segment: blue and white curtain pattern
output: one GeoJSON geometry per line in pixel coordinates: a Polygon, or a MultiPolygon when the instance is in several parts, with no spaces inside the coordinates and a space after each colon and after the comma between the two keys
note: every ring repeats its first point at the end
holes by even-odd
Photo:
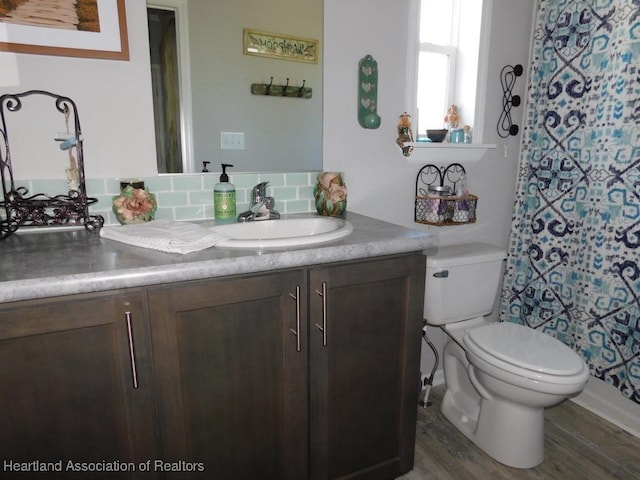
{"type": "Polygon", "coordinates": [[[508,259],[501,304],[501,320],[524,324],[554,336],[583,356],[593,375],[617,387],[625,397],[640,404],[640,0],[540,0],[536,16],[522,147],[508,259]]]}

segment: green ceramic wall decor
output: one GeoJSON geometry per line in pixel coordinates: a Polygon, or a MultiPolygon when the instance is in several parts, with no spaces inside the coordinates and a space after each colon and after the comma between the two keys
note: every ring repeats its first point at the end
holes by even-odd
{"type": "Polygon", "coordinates": [[[363,128],[374,129],[380,127],[381,119],[377,112],[378,68],[377,63],[371,55],[367,55],[359,61],[358,90],[358,122],[363,128]]]}

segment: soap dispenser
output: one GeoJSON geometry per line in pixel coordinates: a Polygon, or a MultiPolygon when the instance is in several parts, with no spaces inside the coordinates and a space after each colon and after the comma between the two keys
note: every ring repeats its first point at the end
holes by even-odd
{"type": "Polygon", "coordinates": [[[230,182],[226,171],[227,167],[233,167],[233,165],[222,163],[222,173],[220,177],[220,182],[214,186],[214,206],[215,222],[219,224],[235,223],[236,219],[236,195],[235,186],[230,182]]]}

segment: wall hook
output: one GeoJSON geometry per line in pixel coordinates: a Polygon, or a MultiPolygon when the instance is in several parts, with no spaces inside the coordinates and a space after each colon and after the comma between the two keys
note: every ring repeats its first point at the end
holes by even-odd
{"type": "Polygon", "coordinates": [[[306,81],[307,80],[303,80],[302,86],[300,87],[298,92],[298,96],[301,97],[304,95],[304,88],[306,81]]]}
{"type": "Polygon", "coordinates": [[[287,91],[289,84],[289,78],[286,79],[286,84],[283,89],[282,96],[286,96],[287,95],[287,91]]]}
{"type": "Polygon", "coordinates": [[[270,82],[269,84],[265,86],[265,90],[264,95],[270,95],[271,91],[271,89],[273,82],[273,77],[274,76],[270,77],[270,82]]]}
{"type": "Polygon", "coordinates": [[[503,109],[498,122],[497,131],[501,138],[506,138],[517,135],[519,131],[519,126],[512,123],[511,114],[511,109],[520,105],[521,99],[519,95],[511,95],[517,78],[523,74],[523,68],[520,63],[514,66],[508,65],[503,68],[500,75],[503,92],[502,108],[503,109]]]}

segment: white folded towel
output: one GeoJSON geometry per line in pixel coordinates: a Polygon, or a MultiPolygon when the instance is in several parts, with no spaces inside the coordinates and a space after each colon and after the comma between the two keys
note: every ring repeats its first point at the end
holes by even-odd
{"type": "Polygon", "coordinates": [[[101,237],[132,245],[172,253],[186,254],[208,248],[228,237],[196,224],[190,223],[165,220],[156,220],[145,223],[103,227],[100,231],[101,237]]]}

